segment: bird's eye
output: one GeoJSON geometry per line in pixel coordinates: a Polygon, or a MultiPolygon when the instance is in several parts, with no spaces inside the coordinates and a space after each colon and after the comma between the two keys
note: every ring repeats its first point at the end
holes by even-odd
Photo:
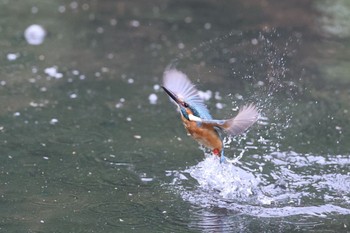
{"type": "Polygon", "coordinates": [[[186,108],[190,106],[185,102],[184,101],[183,106],[186,108]]]}

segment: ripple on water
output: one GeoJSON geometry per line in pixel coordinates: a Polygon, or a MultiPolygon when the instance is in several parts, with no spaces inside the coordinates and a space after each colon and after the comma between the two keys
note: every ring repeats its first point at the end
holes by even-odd
{"type": "Polygon", "coordinates": [[[169,203],[162,200],[140,200],[134,199],[136,200],[110,202],[91,204],[88,207],[90,211],[104,217],[103,221],[108,225],[115,227],[123,231],[127,229],[129,230],[146,231],[146,233],[151,225],[152,227],[152,232],[178,232],[188,226],[187,217],[182,213],[184,207],[181,205],[173,205],[173,203],[169,203]]]}
{"type": "Polygon", "coordinates": [[[250,166],[233,164],[220,164],[218,160],[212,156],[207,158],[196,165],[182,171],[172,172],[173,181],[170,187],[174,187],[184,200],[203,208],[219,208],[251,216],[266,217],[281,217],[301,215],[308,216],[329,217],[333,215],[350,215],[350,178],[346,169],[340,169],[350,164],[350,158],[346,156],[330,156],[300,155],[294,152],[276,152],[269,155],[263,156],[256,155],[252,157],[252,162],[250,166]]]}

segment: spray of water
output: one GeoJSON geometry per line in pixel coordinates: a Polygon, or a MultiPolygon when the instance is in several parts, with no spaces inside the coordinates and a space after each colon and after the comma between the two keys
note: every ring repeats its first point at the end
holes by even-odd
{"type": "MultiPolygon", "coordinates": [[[[202,207],[217,207],[239,212],[244,214],[265,217],[278,217],[298,215],[304,215],[327,216],[331,214],[350,214],[350,181],[347,170],[338,168],[348,166],[350,162],[349,156],[337,155],[322,156],[292,152],[293,145],[285,145],[285,132],[291,127],[292,112],[293,107],[297,105],[296,97],[300,89],[296,83],[288,75],[288,59],[293,55],[293,51],[289,47],[291,43],[299,43],[299,37],[289,38],[282,44],[278,45],[272,40],[280,35],[275,31],[269,33],[262,33],[251,40],[255,48],[252,53],[260,58],[259,63],[254,65],[249,65],[243,70],[239,70],[239,66],[234,66],[235,59],[229,59],[228,69],[236,69],[233,73],[235,77],[245,72],[248,74],[240,76],[242,82],[249,82],[246,86],[247,94],[237,93],[229,96],[233,105],[245,101],[257,102],[261,112],[261,117],[256,128],[246,135],[233,138],[225,138],[225,155],[230,158],[229,163],[220,163],[218,159],[207,153],[204,160],[193,166],[180,171],[168,171],[167,175],[173,178],[170,188],[174,187],[184,200],[202,207]]],[[[243,38],[242,33],[231,33],[225,36],[204,43],[185,54],[181,54],[176,60],[187,59],[200,51],[209,50],[230,39],[239,37],[242,39],[236,46],[244,46],[249,48],[249,44],[243,38]]],[[[227,48],[222,56],[229,54],[227,48]]],[[[248,57],[246,63],[250,62],[248,57]]]]}

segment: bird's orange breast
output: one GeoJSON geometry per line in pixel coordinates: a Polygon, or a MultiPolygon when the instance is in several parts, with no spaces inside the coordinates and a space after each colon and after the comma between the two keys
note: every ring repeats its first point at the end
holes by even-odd
{"type": "Polygon", "coordinates": [[[211,126],[206,124],[200,124],[200,126],[198,126],[197,122],[190,121],[185,118],[182,115],[182,120],[185,127],[189,134],[197,141],[201,144],[211,149],[218,149],[220,152],[222,149],[222,141],[219,136],[218,132],[211,126]]]}

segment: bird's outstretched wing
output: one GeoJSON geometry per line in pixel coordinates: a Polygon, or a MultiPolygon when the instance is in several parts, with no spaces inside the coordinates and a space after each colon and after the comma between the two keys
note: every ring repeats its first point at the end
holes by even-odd
{"type": "Polygon", "coordinates": [[[200,118],[207,119],[212,119],[212,118],[206,106],[203,101],[200,97],[196,88],[190,81],[184,73],[173,68],[168,69],[164,72],[163,79],[163,83],[164,87],[168,89],[178,96],[177,97],[186,102],[198,112],[200,118]]]}
{"type": "Polygon", "coordinates": [[[241,134],[245,131],[252,125],[256,122],[259,116],[259,113],[255,105],[251,104],[250,105],[246,105],[242,107],[236,117],[226,120],[208,120],[202,119],[197,121],[203,122],[201,123],[203,124],[207,124],[213,126],[218,127],[226,132],[230,135],[237,135],[241,134]]]}

